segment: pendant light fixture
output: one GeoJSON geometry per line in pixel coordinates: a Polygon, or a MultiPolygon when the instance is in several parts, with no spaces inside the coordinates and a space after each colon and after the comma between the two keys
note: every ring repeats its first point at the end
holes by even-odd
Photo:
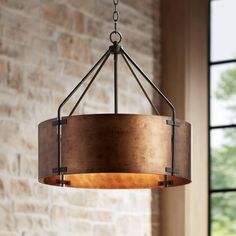
{"type": "Polygon", "coordinates": [[[190,124],[184,121],[176,119],[176,111],[172,104],[140,68],[123,48],[120,44],[122,39],[122,35],[117,29],[117,25],[119,14],[117,10],[118,0],[113,0],[114,6],[113,18],[114,24],[114,31],[111,32],[110,37],[112,44],[100,59],[85,76],[64,100],[58,108],[57,117],[43,122],[39,124],[38,144],[39,158],[38,174],[39,182],[50,185],[71,187],[88,188],[103,188],[107,189],[128,188],[156,188],[183,185],[191,182],[191,170],[190,162],[191,158],[190,135],[191,129],[190,124]],[[114,58],[114,113],[110,114],[73,115],[76,109],[108,59],[112,54],[114,58]],[[155,115],[128,114],[120,114],[118,110],[118,57],[122,58],[155,112],[155,115]],[[142,84],[139,78],[145,79],[154,90],[170,108],[172,116],[170,117],[160,115],[155,105],[152,101],[142,84]],[[93,72],[95,72],[68,116],[62,117],[61,110],[71,97],[78,89],[90,76],[93,72]]]}

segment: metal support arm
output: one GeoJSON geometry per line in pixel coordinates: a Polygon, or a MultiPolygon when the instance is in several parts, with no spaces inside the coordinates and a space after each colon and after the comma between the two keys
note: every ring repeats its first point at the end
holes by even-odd
{"type": "Polygon", "coordinates": [[[160,113],[157,108],[154,104],[146,91],[142,85],[136,74],[126,58],[123,54],[122,52],[121,54],[122,56],[129,69],[136,80],[141,89],[149,102],[153,109],[156,113],[158,115],[160,115],[160,113]]]}
{"type": "MultiPolygon", "coordinates": [[[[58,152],[58,175],[59,175],[61,175],[61,178],[63,184],[63,173],[62,176],[61,173],[61,121],[61,110],[62,108],[67,102],[70,98],[78,89],[86,80],[89,76],[96,68],[102,61],[105,63],[106,60],[103,59],[107,59],[111,52],[111,48],[110,47],[98,61],[85,76],[76,86],[70,93],[63,101],[58,108],[57,115],[58,124],[57,127],[57,134],[58,152]]],[[[102,67],[98,68],[101,69],[102,67]]],[[[99,69],[98,73],[100,71],[99,69]]],[[[97,74],[96,72],[95,76],[97,74]]]]}
{"type": "Polygon", "coordinates": [[[71,111],[69,115],[69,116],[73,115],[74,112],[80,103],[86,93],[96,78],[102,68],[106,62],[109,57],[111,53],[110,50],[106,55],[101,64],[94,75],[85,89],[80,97],[71,111]]]}
{"type": "Polygon", "coordinates": [[[171,109],[172,113],[172,117],[174,121],[176,117],[176,112],[174,107],[170,101],[168,99],[161,91],[148,77],[142,70],[134,61],[126,52],[123,48],[121,48],[121,52],[131,63],[139,72],[146,80],[154,89],[164,100],[171,109]]]}
{"type": "Polygon", "coordinates": [[[148,77],[134,61],[125,51],[122,47],[121,49],[121,53],[139,72],[154,89],[164,100],[170,108],[172,112],[172,135],[171,139],[172,155],[172,160],[171,175],[174,175],[174,167],[175,149],[175,135],[176,117],[176,113],[175,108],[172,104],[167,98],[160,90],[148,77]]]}

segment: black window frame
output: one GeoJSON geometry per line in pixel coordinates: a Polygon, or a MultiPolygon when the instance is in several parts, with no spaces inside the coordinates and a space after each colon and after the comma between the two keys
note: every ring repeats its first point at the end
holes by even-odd
{"type": "Polygon", "coordinates": [[[212,126],[211,123],[211,71],[211,67],[215,65],[220,65],[232,63],[236,63],[236,58],[234,59],[211,61],[211,3],[215,1],[228,1],[226,0],[208,0],[208,236],[212,236],[212,216],[211,212],[212,210],[211,201],[211,197],[213,193],[221,193],[232,192],[236,192],[236,188],[228,188],[212,189],[211,186],[211,130],[234,128],[236,128],[236,124],[222,125],[212,126]]]}

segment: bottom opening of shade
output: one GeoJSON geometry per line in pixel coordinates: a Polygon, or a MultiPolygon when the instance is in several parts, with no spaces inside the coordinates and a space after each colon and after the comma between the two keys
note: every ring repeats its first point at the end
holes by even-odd
{"type": "Polygon", "coordinates": [[[85,174],[65,174],[62,176],[56,175],[58,176],[52,176],[40,179],[38,180],[42,183],[50,185],[72,187],[83,188],[116,189],[140,189],[149,188],[153,189],[157,188],[172,187],[187,184],[191,182],[190,180],[177,176],[166,175],[158,174],[134,173],[87,173],[85,174]]]}

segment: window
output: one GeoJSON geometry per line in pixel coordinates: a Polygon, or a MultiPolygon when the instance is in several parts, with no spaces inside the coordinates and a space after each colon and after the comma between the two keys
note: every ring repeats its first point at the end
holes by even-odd
{"type": "Polygon", "coordinates": [[[236,236],[236,13],[236,0],[210,0],[209,3],[210,18],[209,45],[209,131],[209,236],[236,236]]]}

